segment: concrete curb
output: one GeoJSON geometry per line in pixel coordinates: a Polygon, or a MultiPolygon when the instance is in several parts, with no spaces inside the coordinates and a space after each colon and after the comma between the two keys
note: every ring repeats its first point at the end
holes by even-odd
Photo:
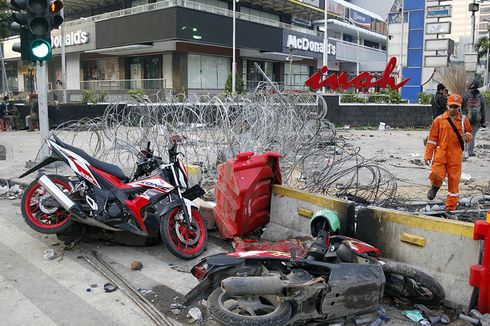
{"type": "Polygon", "coordinates": [[[383,257],[411,265],[423,271],[432,276],[441,283],[446,293],[446,305],[467,307],[470,301],[473,290],[469,283],[470,267],[479,261],[479,242],[473,240],[473,224],[469,223],[425,216],[417,216],[404,212],[374,207],[359,209],[357,217],[356,238],[366,242],[380,249],[383,257]]]}
{"type": "Polygon", "coordinates": [[[262,237],[267,240],[281,240],[297,236],[310,236],[310,219],[313,214],[320,209],[327,208],[334,211],[338,214],[341,226],[341,234],[350,235],[354,235],[355,207],[355,203],[337,198],[314,194],[278,185],[273,185],[272,192],[270,221],[262,237]]]}

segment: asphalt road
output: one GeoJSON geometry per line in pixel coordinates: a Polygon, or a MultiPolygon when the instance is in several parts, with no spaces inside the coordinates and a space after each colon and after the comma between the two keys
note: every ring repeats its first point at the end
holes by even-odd
{"type": "MultiPolygon", "coordinates": [[[[20,211],[20,200],[10,200],[0,199],[0,325],[27,325],[31,326],[72,325],[135,325],[142,326],[155,324],[120,289],[106,294],[102,286],[109,281],[77,256],[84,255],[96,262],[91,253],[93,249],[97,250],[110,265],[136,288],[150,290],[145,296],[164,312],[176,326],[189,324],[186,316],[187,308],[179,315],[172,314],[168,309],[175,297],[181,297],[198,283],[190,273],[190,269],[200,258],[189,261],[183,261],[171,255],[161,244],[149,247],[135,247],[112,245],[101,242],[82,242],[61,256],[51,260],[45,259],[43,253],[51,248],[58,254],[62,253],[64,246],[54,235],[44,235],[31,230],[23,221],[20,211]],[[139,271],[132,271],[129,266],[133,259],[139,259],[143,264],[143,269],[139,271]]],[[[229,244],[211,236],[205,255],[231,250],[229,244]]],[[[393,325],[414,325],[405,319],[396,308],[385,305],[393,325]]],[[[212,321],[206,321],[204,325],[217,325],[212,321]]]]}

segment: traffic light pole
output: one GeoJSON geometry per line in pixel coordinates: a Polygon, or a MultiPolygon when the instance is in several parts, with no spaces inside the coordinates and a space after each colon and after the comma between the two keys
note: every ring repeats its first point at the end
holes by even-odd
{"type": "Polygon", "coordinates": [[[49,121],[48,112],[47,89],[47,85],[46,62],[37,62],[37,82],[38,94],[39,116],[39,124],[41,136],[41,159],[49,155],[49,149],[47,145],[44,140],[44,139],[49,137],[49,121]]]}
{"type": "MultiPolygon", "coordinates": [[[[64,24],[62,24],[60,28],[61,34],[61,55],[62,75],[63,103],[67,103],[68,102],[67,95],[67,90],[66,69],[66,64],[65,43],[65,37],[64,24]]],[[[64,20],[64,11],[63,7],[60,11],[61,16],[64,20]]]]}

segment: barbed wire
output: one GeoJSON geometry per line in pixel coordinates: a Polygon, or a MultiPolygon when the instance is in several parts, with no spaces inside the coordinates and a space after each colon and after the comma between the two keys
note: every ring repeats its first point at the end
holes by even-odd
{"type": "Polygon", "coordinates": [[[284,184],[303,190],[346,198],[368,204],[386,205],[396,197],[397,185],[395,177],[384,166],[365,158],[359,154],[360,149],[352,146],[336,135],[335,126],[326,119],[327,104],[321,95],[309,92],[278,93],[270,89],[259,89],[255,92],[240,96],[206,95],[197,96],[191,100],[182,95],[159,97],[153,103],[146,98],[135,97],[126,103],[114,102],[109,104],[101,118],[65,122],[53,132],[66,142],[85,149],[88,153],[101,160],[120,166],[128,175],[132,173],[137,152],[150,141],[156,154],[165,157],[171,135],[180,134],[183,140],[181,146],[186,162],[199,165],[203,173],[205,185],[213,186],[217,179],[217,165],[245,151],[260,153],[271,151],[279,153],[283,156],[280,161],[284,184]]]}

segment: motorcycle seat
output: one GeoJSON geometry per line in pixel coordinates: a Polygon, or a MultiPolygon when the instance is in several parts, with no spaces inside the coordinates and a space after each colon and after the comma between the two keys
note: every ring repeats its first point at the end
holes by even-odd
{"type": "Polygon", "coordinates": [[[58,138],[54,136],[57,143],[61,146],[75,153],[80,156],[84,159],[90,164],[97,168],[114,176],[123,181],[128,179],[124,173],[121,168],[115,165],[98,160],[94,158],[81,149],[67,144],[63,142],[58,138]]]}

